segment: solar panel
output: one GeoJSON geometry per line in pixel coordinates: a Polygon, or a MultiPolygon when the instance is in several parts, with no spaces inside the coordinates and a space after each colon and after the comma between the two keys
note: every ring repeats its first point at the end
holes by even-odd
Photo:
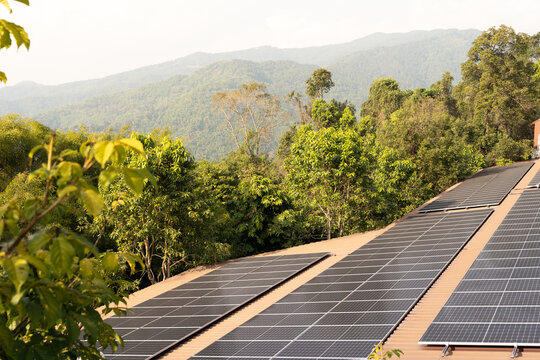
{"type": "Polygon", "coordinates": [[[437,199],[423,207],[419,212],[428,212],[479,207],[492,206],[499,205],[521,179],[533,165],[532,161],[525,163],[520,163],[502,167],[497,167],[485,169],[477,173],[464,181],[455,188],[449,191],[444,193],[437,199]]]}
{"type": "Polygon", "coordinates": [[[309,253],[307,254],[284,255],[246,258],[226,264],[218,269],[177,287],[131,308],[126,316],[115,316],[105,320],[124,338],[124,348],[113,354],[109,348],[104,351],[106,359],[148,359],[164,352],[173,346],[185,340],[234,311],[326,257],[328,253],[309,253]]]}
{"type": "Polygon", "coordinates": [[[463,212],[424,214],[410,216],[370,242],[349,255],[245,323],[198,353],[192,359],[196,360],[215,359],[359,359],[368,357],[373,346],[384,341],[440,274],[489,216],[493,210],[486,209],[463,212]]]}
{"type": "Polygon", "coordinates": [[[540,346],[540,190],[529,190],[522,193],[518,200],[480,254],[447,302],[420,340],[420,344],[429,344],[515,346],[540,346]]]}
{"type": "Polygon", "coordinates": [[[539,169],[531,181],[528,185],[527,188],[539,188],[540,186],[540,171],[539,169]]]}

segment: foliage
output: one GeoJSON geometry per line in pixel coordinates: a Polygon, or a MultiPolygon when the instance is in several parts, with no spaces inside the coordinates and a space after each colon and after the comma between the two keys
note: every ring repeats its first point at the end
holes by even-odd
{"type": "MultiPolygon", "coordinates": [[[[114,240],[119,249],[140,254],[146,266],[146,273],[148,281],[153,284],[183,270],[201,264],[220,261],[228,256],[227,248],[222,243],[205,238],[206,223],[211,221],[212,212],[202,194],[198,193],[193,171],[194,163],[192,156],[185,148],[181,140],[173,140],[166,136],[160,139],[147,135],[132,134],[132,139],[137,139],[143,143],[147,157],[146,163],[153,176],[156,187],[141,183],[137,187],[143,195],[135,196],[127,191],[133,183],[130,177],[116,180],[102,178],[100,188],[105,200],[105,209],[101,215],[91,226],[93,234],[104,234],[114,240]]],[[[124,165],[133,167],[142,165],[140,157],[130,156],[124,165]]]]}
{"type": "Polygon", "coordinates": [[[310,78],[306,80],[306,93],[310,99],[322,99],[325,93],[328,93],[335,84],[332,80],[332,76],[331,72],[324,68],[319,68],[313,72],[310,78]]]}
{"type": "Polygon", "coordinates": [[[291,149],[291,154],[284,164],[287,174],[287,183],[294,197],[325,222],[326,236],[329,240],[334,234],[340,236],[355,231],[370,229],[380,226],[396,215],[395,211],[402,210],[382,205],[392,198],[385,193],[391,188],[384,184],[384,171],[393,168],[400,171],[394,172],[397,187],[407,182],[412,170],[410,163],[398,160],[393,152],[377,145],[374,135],[362,133],[359,127],[329,127],[316,131],[308,125],[299,128],[291,149]],[[394,165],[376,161],[381,157],[394,165]],[[380,212],[384,208],[384,213],[380,212]]]}
{"type": "MultiPolygon", "coordinates": [[[[106,322],[102,321],[101,314],[121,313],[128,284],[113,277],[120,267],[127,263],[133,273],[139,261],[135,255],[129,253],[99,252],[93,244],[72,230],[53,226],[49,222],[49,215],[68,199],[76,199],[82,203],[90,216],[97,216],[104,205],[97,191],[85,178],[85,174],[96,164],[101,165],[102,175],[110,177],[122,174],[126,177],[135,172],[134,183],[144,181],[146,177],[140,170],[121,166],[128,152],[133,151],[144,157],[141,143],[132,139],[123,139],[116,141],[87,142],[81,146],[79,153],[84,159],[83,166],[67,159],[78,151],[66,150],[57,156],[53,155],[54,133],[49,144],[36,146],[29,154],[31,160],[38,151],[45,150],[47,156],[45,162],[27,178],[31,182],[37,180],[43,183],[43,189],[38,196],[27,198],[22,205],[15,198],[0,207],[0,238],[1,242],[0,265],[2,269],[0,273],[0,357],[8,359],[46,358],[93,359],[102,358],[97,348],[98,344],[116,350],[123,341],[106,322]]],[[[131,191],[139,192],[138,186],[131,186],[131,191]]]]}
{"type": "MultiPolygon", "coordinates": [[[[535,77],[538,58],[539,35],[533,36],[522,33],[516,33],[512,28],[502,25],[497,28],[493,27],[481,34],[474,42],[468,54],[468,60],[462,64],[463,82],[456,86],[455,95],[458,101],[457,106],[462,116],[475,126],[475,137],[480,146],[480,150],[489,159],[491,164],[498,159],[501,151],[497,149],[498,154],[491,154],[499,140],[507,136],[517,142],[530,138],[528,124],[540,117],[540,79],[535,77]]],[[[530,155],[526,152],[506,152],[507,160],[515,161],[530,155]]]]}
{"type": "Polygon", "coordinates": [[[386,351],[383,346],[384,345],[380,344],[373,347],[372,352],[369,356],[368,359],[377,360],[384,360],[391,359],[394,355],[399,358],[404,354],[403,351],[402,351],[398,349],[394,349],[386,351]]]}
{"type": "Polygon", "coordinates": [[[368,100],[362,104],[360,116],[369,116],[378,124],[389,118],[391,114],[400,108],[404,99],[406,98],[407,93],[400,90],[398,82],[391,78],[382,78],[374,81],[370,88],[368,100]]]}
{"type": "MultiPolygon", "coordinates": [[[[14,39],[18,48],[23,46],[29,49],[30,41],[26,32],[22,27],[18,25],[3,19],[0,19],[0,50],[10,48],[12,44],[12,38],[14,39]]],[[[1,0],[0,4],[4,5],[9,11],[11,14],[12,10],[8,0],[1,0]]],[[[7,82],[7,78],[4,72],[0,71],[0,81],[5,83],[7,82]]],[[[30,5],[28,0],[13,0],[26,5],[30,5]]]]}

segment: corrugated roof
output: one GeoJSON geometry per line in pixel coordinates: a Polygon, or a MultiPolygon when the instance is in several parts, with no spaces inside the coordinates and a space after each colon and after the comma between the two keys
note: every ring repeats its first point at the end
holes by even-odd
{"type": "MultiPolygon", "coordinates": [[[[540,160],[536,160],[532,169],[526,174],[502,203],[494,208],[494,213],[476,234],[390,337],[384,346],[388,349],[402,349],[405,354],[400,358],[407,360],[440,359],[442,348],[437,346],[432,347],[419,345],[418,341],[445,303],[466,272],[515,202],[518,196],[525,188],[540,168],[540,160]]],[[[326,259],[252,303],[163,356],[162,359],[187,359],[265,309],[323,271],[394,225],[393,223],[384,229],[304,245],[278,251],[270,254],[295,254],[313,252],[330,252],[334,255],[326,259]]],[[[133,306],[207,273],[218,266],[208,267],[198,267],[132,294],[128,300],[128,306],[133,306]]],[[[503,348],[458,347],[446,355],[451,359],[508,359],[513,349],[503,348]]],[[[527,348],[521,355],[523,359],[540,359],[540,350],[527,348]]],[[[268,253],[257,256],[271,255],[268,253]]]]}

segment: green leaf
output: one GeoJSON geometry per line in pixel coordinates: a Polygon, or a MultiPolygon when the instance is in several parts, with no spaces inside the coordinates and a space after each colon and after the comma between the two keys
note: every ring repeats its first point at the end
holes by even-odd
{"type": "Polygon", "coordinates": [[[123,171],[124,179],[129,188],[137,195],[141,195],[144,187],[144,181],[146,177],[141,173],[141,169],[124,168],[123,171]]]}
{"type": "Polygon", "coordinates": [[[80,260],[79,271],[80,273],[83,278],[87,279],[91,279],[95,277],[96,276],[95,269],[95,260],[93,259],[85,259],[87,258],[80,260]]]}
{"type": "Polygon", "coordinates": [[[113,154],[115,149],[114,148],[114,143],[107,141],[103,141],[96,143],[93,148],[93,153],[96,160],[97,161],[101,164],[101,165],[103,169],[106,163],[113,154]]]}
{"type": "Polygon", "coordinates": [[[78,154],[78,152],[74,150],[69,149],[65,149],[67,150],[63,150],[60,154],[60,157],[65,157],[73,155],[78,154]]]}
{"type": "Polygon", "coordinates": [[[16,257],[12,258],[4,258],[2,262],[2,266],[6,272],[10,281],[12,282],[16,290],[16,294],[12,298],[12,302],[15,306],[22,296],[21,290],[29,275],[30,269],[26,260],[20,257],[16,257]]]}
{"type": "Polygon", "coordinates": [[[74,249],[65,237],[59,237],[54,240],[52,245],[50,249],[51,253],[51,261],[57,271],[61,273],[66,273],[71,267],[74,259],[75,253],[74,249]]]}
{"type": "Polygon", "coordinates": [[[65,161],[61,162],[58,166],[58,173],[65,179],[69,180],[77,178],[82,177],[83,173],[81,166],[78,163],[65,161]]]}
{"type": "Polygon", "coordinates": [[[25,219],[29,220],[33,218],[35,216],[38,204],[38,200],[36,199],[29,199],[24,202],[23,209],[23,215],[25,219]]]}
{"type": "Polygon", "coordinates": [[[110,185],[119,174],[119,172],[117,168],[112,166],[109,166],[108,168],[101,172],[99,176],[99,180],[102,185],[106,187],[106,186],[110,185]]]}
{"type": "Polygon", "coordinates": [[[100,196],[95,190],[91,189],[85,189],[80,191],[80,196],[86,208],[90,215],[94,216],[94,217],[99,215],[103,209],[104,205],[103,201],[100,196]]]}
{"type": "Polygon", "coordinates": [[[20,26],[2,19],[0,19],[0,49],[4,48],[8,48],[12,45],[11,38],[12,36],[15,40],[18,48],[21,46],[25,46],[28,50],[30,45],[30,41],[28,35],[24,29],[20,26]]]}
{"type": "Polygon", "coordinates": [[[37,251],[42,249],[46,247],[51,240],[52,239],[52,235],[46,232],[42,232],[35,235],[29,240],[28,245],[28,250],[30,254],[35,254],[37,251]]]}
{"type": "Polygon", "coordinates": [[[0,81],[4,83],[8,82],[7,81],[7,78],[4,72],[0,71],[0,81]]]}
{"type": "Polygon", "coordinates": [[[38,145],[34,147],[33,147],[29,153],[28,155],[30,159],[32,159],[37,151],[41,149],[42,149],[46,148],[42,145],[38,145]]]}
{"type": "Polygon", "coordinates": [[[109,252],[104,254],[102,260],[102,264],[105,270],[110,272],[114,272],[118,270],[119,264],[119,257],[117,253],[113,253],[109,252]]]}
{"type": "Polygon", "coordinates": [[[142,155],[144,155],[144,148],[141,142],[135,139],[129,138],[123,138],[125,139],[118,140],[117,143],[119,143],[129,148],[130,149],[135,151],[142,155]]]}
{"type": "Polygon", "coordinates": [[[65,195],[67,196],[68,195],[80,189],[73,185],[67,185],[58,191],[58,196],[61,197],[65,195]]]}

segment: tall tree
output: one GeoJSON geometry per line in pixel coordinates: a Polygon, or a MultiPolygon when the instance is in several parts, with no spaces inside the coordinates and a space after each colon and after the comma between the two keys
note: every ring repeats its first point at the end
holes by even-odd
{"type": "Polygon", "coordinates": [[[401,90],[397,81],[391,78],[384,78],[380,79],[376,79],[372,84],[370,88],[368,100],[362,104],[360,115],[363,116],[370,116],[376,126],[383,122],[386,118],[387,120],[393,112],[400,108],[403,101],[409,93],[401,90]]]}
{"type": "Polygon", "coordinates": [[[331,88],[335,85],[332,79],[332,73],[324,68],[319,68],[313,72],[310,78],[306,80],[307,87],[306,88],[306,93],[311,100],[322,99],[324,95],[329,92],[331,88]]]}
{"type": "Polygon", "coordinates": [[[497,142],[500,136],[506,136],[516,141],[530,138],[528,124],[540,116],[540,79],[535,77],[538,58],[539,34],[532,36],[522,33],[517,33],[510,27],[502,25],[498,28],[493,27],[481,34],[474,42],[469,52],[467,61],[462,64],[463,81],[456,87],[455,91],[461,116],[465,117],[475,124],[484,154],[488,154],[497,142]]]}
{"type": "Polygon", "coordinates": [[[232,90],[228,92],[218,92],[213,98],[214,109],[220,113],[224,119],[237,148],[238,149],[244,147],[249,154],[256,156],[260,154],[263,148],[270,140],[274,129],[283,119],[284,115],[281,109],[279,98],[268,93],[264,84],[253,82],[249,84],[244,84],[238,89],[232,90]]]}

